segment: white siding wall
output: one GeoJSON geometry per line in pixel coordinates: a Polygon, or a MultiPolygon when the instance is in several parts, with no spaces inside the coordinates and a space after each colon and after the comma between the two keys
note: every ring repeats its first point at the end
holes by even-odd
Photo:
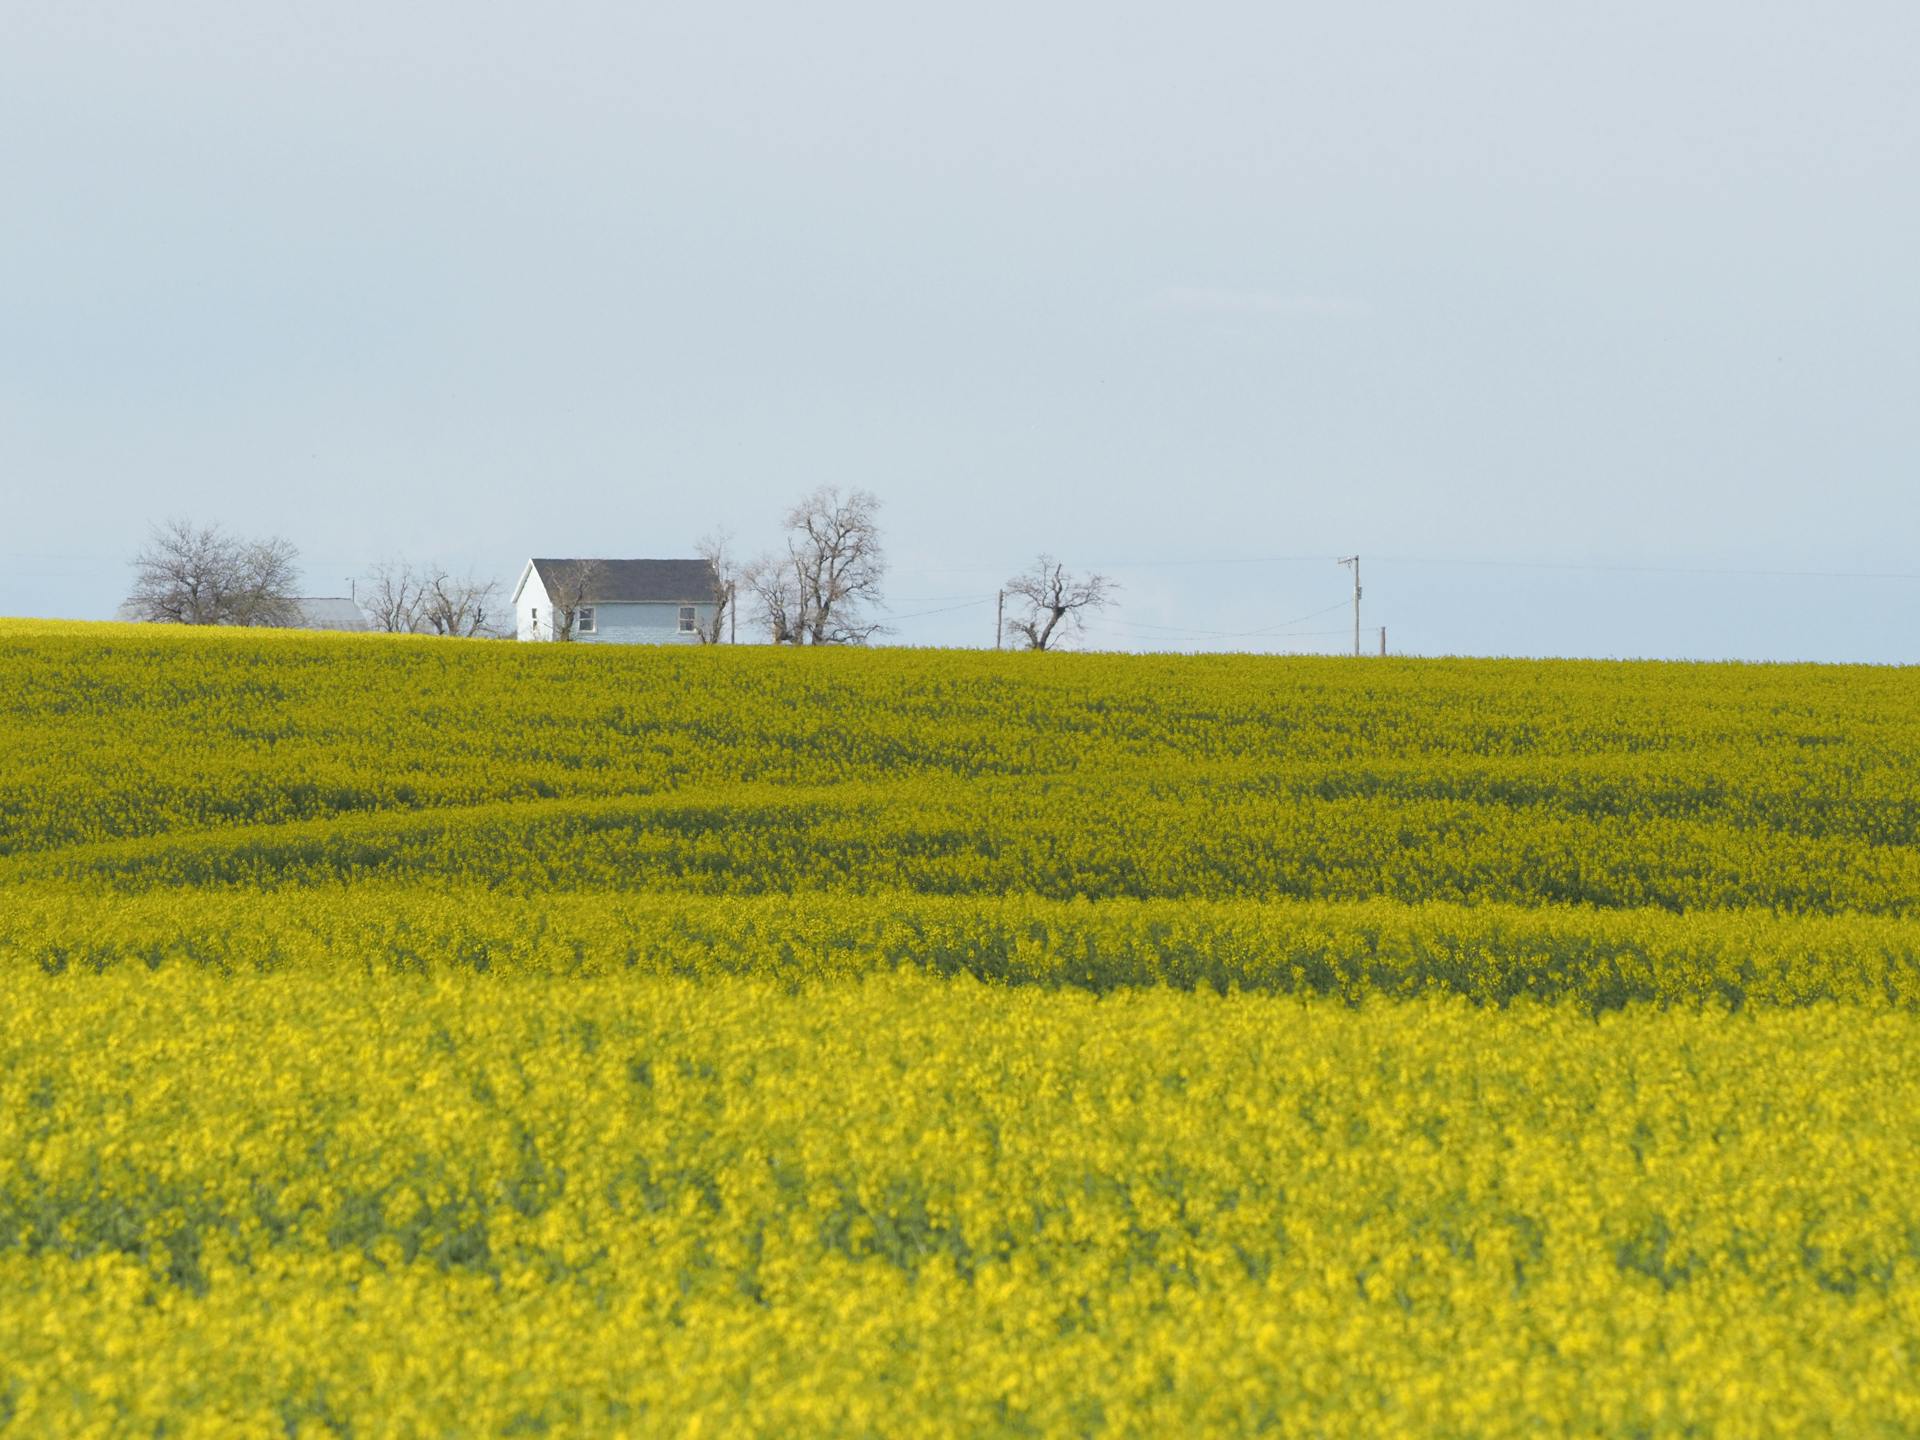
{"type": "Polygon", "coordinates": [[[516,637],[522,641],[552,638],[550,601],[537,571],[529,567],[525,582],[521,589],[516,604],[516,637]]]}
{"type": "MultiPolygon", "coordinates": [[[[582,644],[699,643],[698,635],[679,630],[679,604],[662,603],[654,604],[601,604],[595,606],[595,630],[585,634],[576,627],[573,640],[582,644]]],[[[552,603],[536,575],[530,577],[516,604],[516,637],[522,641],[553,640],[552,603]]],[[[716,609],[712,602],[695,605],[699,625],[710,625],[716,609]]]]}
{"type": "MultiPolygon", "coordinates": [[[[583,634],[576,627],[575,640],[581,643],[619,644],[646,643],[698,643],[698,635],[679,631],[679,605],[671,603],[651,604],[611,604],[595,606],[595,633],[583,634]]],[[[710,624],[715,607],[709,603],[695,605],[699,624],[710,624]]]]}

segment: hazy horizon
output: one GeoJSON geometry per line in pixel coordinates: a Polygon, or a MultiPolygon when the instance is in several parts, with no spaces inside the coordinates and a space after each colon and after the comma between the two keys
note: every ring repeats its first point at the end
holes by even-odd
{"type": "Polygon", "coordinates": [[[528,554],[678,555],[719,527],[748,552],[773,544],[785,505],[823,482],[871,489],[884,500],[898,644],[990,644],[994,589],[1043,550],[1121,581],[1120,602],[1083,642],[1103,648],[1342,650],[1352,643],[1342,554],[1363,556],[1366,621],[1399,652],[1896,661],[1920,660],[1920,293],[1911,262],[1920,234],[1920,13],[1901,5],[1358,6],[984,6],[929,14],[872,4],[626,8],[580,0],[500,15],[450,5],[115,4],[9,5],[0,66],[0,489],[0,614],[109,618],[150,523],[175,514],[297,544],[309,594],[339,594],[374,561],[405,556],[512,580],[528,554]]]}

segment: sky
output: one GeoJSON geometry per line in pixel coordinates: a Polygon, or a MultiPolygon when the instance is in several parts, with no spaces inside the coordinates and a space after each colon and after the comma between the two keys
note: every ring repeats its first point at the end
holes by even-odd
{"type": "Polygon", "coordinates": [[[991,644],[995,589],[1042,551],[1117,579],[1120,599],[1078,643],[1103,648],[1330,650],[1352,647],[1349,553],[1362,556],[1364,645],[1398,652],[1916,662],[1920,643],[1920,9],[1909,0],[1451,3],[727,3],[0,0],[0,614],[110,617],[149,525],[179,515],[297,544],[309,593],[336,594],[383,556],[434,561],[511,581],[528,554],[680,555],[717,528],[748,553],[775,544],[786,506],[822,483],[869,489],[883,500],[896,644],[991,644]]]}

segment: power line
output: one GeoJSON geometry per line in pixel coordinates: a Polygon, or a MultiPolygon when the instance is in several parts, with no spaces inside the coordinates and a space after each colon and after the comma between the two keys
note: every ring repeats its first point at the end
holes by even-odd
{"type": "MultiPolygon", "coordinates": [[[[1920,572],[1865,570],[1825,570],[1661,565],[1636,563],[1514,560],[1422,555],[1386,555],[1379,559],[1394,564],[1441,567],[1525,569],[1547,571],[1781,579],[1892,581],[1920,581],[1920,572]]],[[[1124,632],[1144,639],[1142,631],[1175,639],[1271,639],[1322,638],[1347,631],[1293,632],[1288,628],[1347,607],[1344,601],[1277,624],[1247,629],[1226,630],[1107,618],[1083,620],[1085,628],[1124,632]]],[[[1119,570],[1158,567],[1221,566],[1321,563],[1325,554],[1192,558],[1163,558],[1102,562],[1094,568],[1119,570]]],[[[993,574],[995,566],[968,569],[948,568],[915,572],[923,574],[993,574]]],[[[902,619],[947,612],[932,610],[892,617],[902,619]]],[[[948,608],[963,609],[987,603],[985,599],[948,608]]]]}
{"type": "Polygon", "coordinates": [[[1140,560],[1102,562],[1096,568],[1124,569],[1157,568],[1222,565],[1257,565],[1291,563],[1322,563],[1328,558],[1325,554],[1240,557],[1160,558],[1140,560]]]}
{"type": "MultiPolygon", "coordinates": [[[[1115,561],[1093,561],[1087,568],[1098,570],[1126,570],[1147,568],[1323,562],[1328,556],[1322,554],[1309,555],[1237,557],[1165,558],[1115,561]]],[[[905,571],[922,576],[993,574],[1005,573],[1004,566],[943,566],[905,571]]]]}
{"type": "Polygon", "coordinates": [[[1442,567],[1535,569],[1539,570],[1766,578],[1800,578],[1920,581],[1920,572],[1768,569],[1763,568],[1706,567],[1635,564],[1608,562],[1562,562],[1396,555],[1378,557],[1385,562],[1442,567]]]}
{"type": "MultiPolygon", "coordinates": [[[[1114,618],[1084,619],[1083,624],[1162,632],[1171,636],[1219,638],[1295,638],[1302,635],[1318,635],[1337,632],[1291,632],[1289,628],[1344,608],[1348,602],[1344,601],[1284,621],[1250,629],[1220,630],[1194,626],[1173,626],[1114,618]]],[[[958,612],[998,602],[1001,597],[997,595],[974,598],[959,604],[912,612],[879,611],[888,620],[904,620],[958,612]]]]}
{"type": "Polygon", "coordinates": [[[1347,602],[1344,600],[1281,624],[1238,633],[1245,635],[1260,635],[1285,630],[1289,626],[1305,622],[1345,608],[1347,602]]]}
{"type": "MultiPolygon", "coordinates": [[[[1499,568],[1786,579],[1828,579],[1920,581],[1920,571],[1796,569],[1753,567],[1717,567],[1609,562],[1541,561],[1398,554],[1378,556],[1381,562],[1439,567],[1499,568]]],[[[1094,562],[1089,568],[1124,570],[1130,569],[1325,563],[1328,553],[1312,554],[1186,558],[1158,558],[1094,562]]],[[[939,567],[911,572],[926,575],[998,573],[999,567],[939,567]]]]}
{"type": "Polygon", "coordinates": [[[1289,620],[1258,628],[1232,631],[1158,625],[1149,622],[1131,621],[1104,621],[1100,623],[1124,624],[1150,630],[1162,630],[1182,634],[1211,636],[1221,638],[1244,638],[1268,635],[1346,607],[1348,602],[1344,600],[1333,605],[1289,620]]]}
{"type": "Polygon", "coordinates": [[[879,612],[890,620],[902,620],[949,613],[972,608],[994,602],[994,597],[983,597],[960,604],[927,610],[902,614],[889,612],[879,612]]]}
{"type": "MultiPolygon", "coordinates": [[[[1177,630],[1172,627],[1154,627],[1155,633],[1170,639],[1223,639],[1244,638],[1253,635],[1272,640],[1280,640],[1350,635],[1350,630],[1295,631],[1225,632],[1202,630],[1177,630]]],[[[1101,628],[1113,630],[1139,631],[1140,622],[1101,619],[1084,622],[1088,628],[1101,628]]]]}

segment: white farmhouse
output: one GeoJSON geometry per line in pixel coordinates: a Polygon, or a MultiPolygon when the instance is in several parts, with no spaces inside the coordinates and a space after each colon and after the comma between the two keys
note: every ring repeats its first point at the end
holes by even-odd
{"type": "Polygon", "coordinates": [[[565,638],[584,643],[698,643],[702,632],[711,633],[718,606],[718,582],[712,566],[704,559],[573,559],[536,558],[526,561],[513,593],[517,638],[524,641],[565,638]]]}

